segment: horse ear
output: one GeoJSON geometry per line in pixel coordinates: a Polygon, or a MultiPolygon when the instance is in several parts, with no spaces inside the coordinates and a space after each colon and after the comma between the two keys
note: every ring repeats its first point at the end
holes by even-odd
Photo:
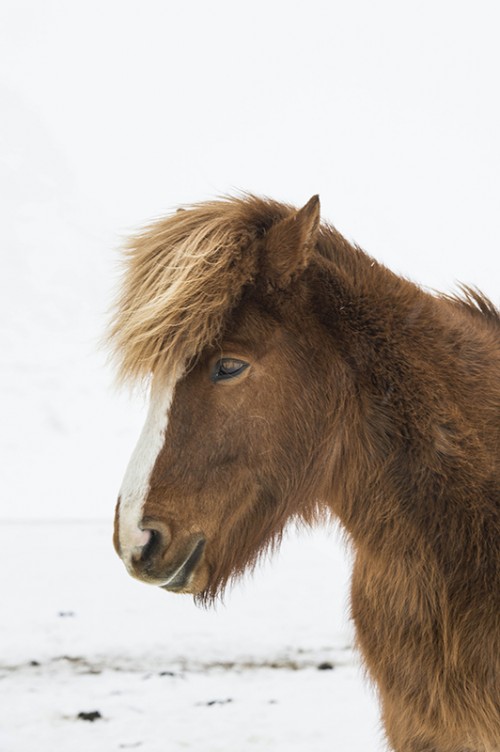
{"type": "Polygon", "coordinates": [[[320,205],[319,196],[315,195],[300,209],[271,227],[266,236],[265,243],[266,259],[264,271],[271,285],[283,289],[288,286],[292,278],[298,275],[307,267],[316,243],[319,228],[320,216],[320,205]]]}

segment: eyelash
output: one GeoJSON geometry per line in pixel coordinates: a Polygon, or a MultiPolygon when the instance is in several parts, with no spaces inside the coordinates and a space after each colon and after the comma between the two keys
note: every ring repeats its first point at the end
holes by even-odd
{"type": "Polygon", "coordinates": [[[233,358],[222,358],[215,363],[212,373],[211,379],[214,383],[231,379],[240,375],[248,368],[250,364],[239,359],[233,358]]]}

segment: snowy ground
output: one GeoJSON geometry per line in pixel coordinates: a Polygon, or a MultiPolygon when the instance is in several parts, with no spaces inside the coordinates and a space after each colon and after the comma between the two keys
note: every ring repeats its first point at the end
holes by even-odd
{"type": "Polygon", "coordinates": [[[243,752],[254,750],[321,752],[329,750],[375,752],[384,748],[380,733],[376,697],[365,682],[352,647],[352,636],[346,613],[347,554],[333,531],[289,536],[280,555],[238,584],[215,611],[196,608],[189,596],[175,596],[130,580],[111,547],[109,522],[45,522],[3,523],[0,527],[0,546],[7,564],[1,571],[0,658],[1,752],[25,752],[61,750],[104,752],[125,749],[153,752],[190,749],[206,752],[243,752]],[[79,718],[79,713],[100,713],[95,721],[79,718]]]}

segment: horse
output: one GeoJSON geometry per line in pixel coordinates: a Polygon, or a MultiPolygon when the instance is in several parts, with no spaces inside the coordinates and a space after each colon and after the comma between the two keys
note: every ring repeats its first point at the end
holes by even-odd
{"type": "Polygon", "coordinates": [[[187,206],[158,221],[131,239],[124,252],[124,274],[110,330],[120,380],[149,384],[150,402],[146,423],[126,471],[115,510],[114,545],[131,576],[171,592],[192,594],[200,603],[210,603],[266,551],[278,545],[289,521],[311,524],[330,518],[338,520],[354,551],[350,606],[359,653],[378,692],[387,742],[397,752],[498,752],[500,748],[500,312],[476,288],[464,286],[454,295],[430,292],[388,270],[321,219],[317,195],[301,208],[246,194],[187,206]]]}

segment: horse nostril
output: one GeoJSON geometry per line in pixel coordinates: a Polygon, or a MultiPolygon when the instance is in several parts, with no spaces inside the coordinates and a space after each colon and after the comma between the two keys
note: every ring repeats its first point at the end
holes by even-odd
{"type": "Polygon", "coordinates": [[[158,559],[159,561],[169,547],[172,540],[172,535],[170,527],[166,524],[156,519],[146,517],[142,521],[141,528],[147,535],[145,542],[137,556],[137,563],[141,563],[145,569],[153,565],[153,560],[158,559]]]}
{"type": "Polygon", "coordinates": [[[140,554],[140,561],[144,562],[151,558],[154,554],[159,548],[161,544],[161,533],[156,530],[148,530],[149,535],[149,539],[143,547],[140,554]]]}

